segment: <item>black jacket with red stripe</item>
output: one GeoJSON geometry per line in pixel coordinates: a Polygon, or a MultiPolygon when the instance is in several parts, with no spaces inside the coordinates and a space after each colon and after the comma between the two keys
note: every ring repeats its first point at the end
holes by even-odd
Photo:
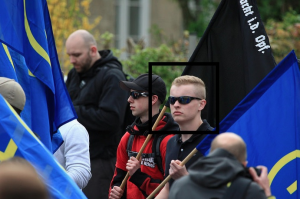
{"type": "MultiPolygon", "coordinates": [[[[152,193],[157,186],[162,182],[164,178],[164,174],[160,172],[159,168],[155,163],[153,158],[149,157],[153,154],[152,147],[154,136],[158,136],[157,134],[153,135],[149,142],[146,146],[143,153],[141,163],[141,168],[136,171],[127,181],[126,190],[125,190],[122,198],[133,199],[137,198],[141,199],[145,198],[152,193]]],[[[133,124],[131,130],[127,131],[122,138],[119,144],[117,151],[117,157],[115,173],[111,182],[111,189],[114,186],[120,186],[127,172],[126,168],[126,164],[129,158],[126,150],[127,148],[127,144],[130,134],[134,134],[131,152],[139,152],[147,136],[148,122],[141,124],[140,120],[138,117],[133,124]]],[[[173,119],[169,113],[165,113],[163,117],[154,131],[178,131],[179,128],[177,123],[173,119]]],[[[160,147],[160,152],[162,160],[163,170],[165,167],[165,162],[166,148],[168,140],[174,135],[170,134],[165,137],[161,142],[160,147]]],[[[157,115],[152,118],[152,126],[158,116],[157,115]]]]}

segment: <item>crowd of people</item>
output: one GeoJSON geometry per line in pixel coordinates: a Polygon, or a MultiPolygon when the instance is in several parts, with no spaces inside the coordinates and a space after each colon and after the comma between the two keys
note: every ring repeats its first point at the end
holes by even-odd
{"type": "MultiPolygon", "coordinates": [[[[77,30],[70,35],[66,42],[67,53],[74,67],[68,74],[66,86],[79,119],[71,121],[59,128],[64,140],[63,145],[55,152],[54,156],[89,199],[114,199],[125,198],[129,199],[146,198],[153,192],[166,177],[170,175],[171,179],[156,195],[156,199],[197,198],[237,198],[229,194],[241,194],[240,198],[272,198],[266,167],[258,167],[261,173],[257,174],[254,168],[246,168],[247,160],[246,144],[241,137],[233,133],[223,133],[217,136],[212,142],[210,152],[208,156],[198,151],[185,165],[181,164],[188,154],[214,129],[206,120],[201,118],[201,112],[206,104],[206,93],[205,84],[200,78],[188,75],[177,77],[172,83],[168,98],[165,82],[158,74],[142,74],[132,81],[127,81],[122,69],[122,65],[109,49],[98,51],[97,44],[93,36],[85,30],[77,30]],[[125,133],[122,128],[128,105],[135,119],[133,123],[127,127],[125,133]],[[168,100],[171,113],[166,113],[158,108],[168,100]],[[143,154],[137,159],[137,155],[143,146],[143,154]],[[244,187],[244,193],[237,192],[244,187]],[[156,128],[151,130],[155,124],[156,128]]],[[[0,78],[0,94],[20,113],[25,103],[25,95],[17,82],[4,78],[0,78]],[[11,96],[11,88],[18,89],[17,96],[11,96]]],[[[34,172],[30,172],[40,188],[35,190],[41,196],[36,198],[48,198],[47,193],[34,172]]],[[[1,181],[3,175],[9,173],[1,172],[5,166],[13,163],[7,163],[0,162],[0,197],[3,192],[1,181]]],[[[21,169],[33,170],[27,166],[21,169]]]]}

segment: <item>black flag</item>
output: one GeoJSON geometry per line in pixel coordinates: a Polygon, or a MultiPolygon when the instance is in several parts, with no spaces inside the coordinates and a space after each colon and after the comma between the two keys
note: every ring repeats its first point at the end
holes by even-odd
{"type": "Polygon", "coordinates": [[[212,106],[214,103],[214,93],[219,91],[219,122],[272,70],[276,63],[272,54],[268,38],[259,14],[255,0],[222,0],[218,8],[210,22],[204,34],[188,62],[219,62],[219,77],[217,81],[213,80],[214,74],[216,74],[216,67],[187,66],[183,72],[183,75],[192,75],[196,74],[206,83],[208,92],[207,103],[208,121],[212,121],[213,116],[208,115],[214,112],[212,106]],[[216,87],[215,83],[219,83],[219,90],[215,91],[216,87]]]}

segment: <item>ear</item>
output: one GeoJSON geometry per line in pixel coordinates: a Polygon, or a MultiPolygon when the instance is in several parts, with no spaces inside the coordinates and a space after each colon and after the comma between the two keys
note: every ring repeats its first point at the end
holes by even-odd
{"type": "Polygon", "coordinates": [[[90,46],[91,54],[93,56],[95,56],[98,52],[98,50],[96,46],[95,45],[91,45],[93,46],[90,46]]]}
{"type": "Polygon", "coordinates": [[[158,96],[156,95],[152,95],[152,106],[155,104],[157,104],[158,98],[158,96]]]}
{"type": "Polygon", "coordinates": [[[199,101],[198,105],[198,109],[199,111],[203,110],[206,104],[206,100],[203,100],[199,101]]]}

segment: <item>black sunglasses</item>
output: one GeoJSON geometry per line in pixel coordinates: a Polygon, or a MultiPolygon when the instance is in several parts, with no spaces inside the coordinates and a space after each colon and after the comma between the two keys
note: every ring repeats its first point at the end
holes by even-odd
{"type": "Polygon", "coordinates": [[[174,97],[170,96],[169,99],[170,104],[174,105],[177,100],[179,100],[177,101],[181,104],[188,104],[194,99],[202,100],[202,99],[195,97],[186,96],[174,97]]]}
{"type": "Polygon", "coordinates": [[[135,91],[131,91],[130,93],[130,97],[131,95],[133,99],[137,99],[142,96],[145,97],[149,96],[149,94],[145,92],[140,93],[140,92],[135,91]]]}

